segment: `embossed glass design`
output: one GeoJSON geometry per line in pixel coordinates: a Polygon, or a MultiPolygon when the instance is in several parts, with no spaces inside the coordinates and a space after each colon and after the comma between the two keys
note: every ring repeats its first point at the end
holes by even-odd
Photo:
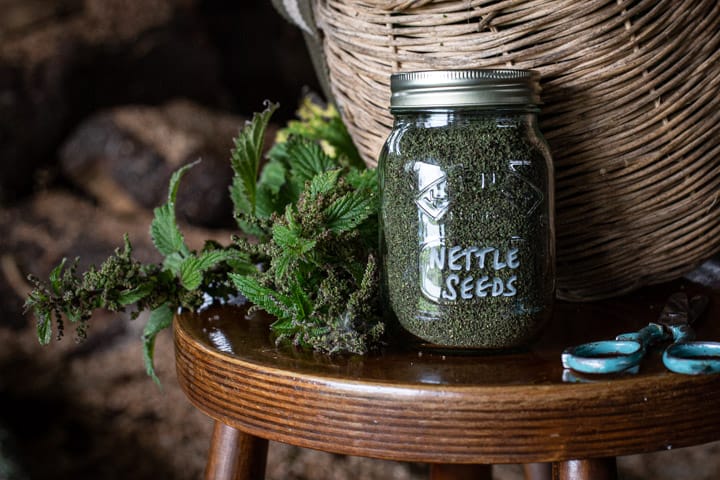
{"type": "Polygon", "coordinates": [[[443,349],[502,349],[522,346],[532,339],[549,317],[555,289],[552,162],[547,146],[537,127],[537,106],[531,104],[402,109],[394,112],[395,124],[380,156],[381,218],[381,242],[383,293],[388,312],[419,343],[443,349]]]}

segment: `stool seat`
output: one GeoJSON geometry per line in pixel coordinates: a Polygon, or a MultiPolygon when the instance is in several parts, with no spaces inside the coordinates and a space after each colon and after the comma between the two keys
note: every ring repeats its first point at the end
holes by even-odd
{"type": "Polygon", "coordinates": [[[532,463],[619,456],[695,445],[720,439],[720,375],[689,376],[671,373],[663,367],[659,351],[649,352],[637,374],[594,377],[578,383],[564,382],[560,354],[564,347],[590,341],[613,338],[617,334],[637,330],[656,319],[667,296],[679,288],[711,295],[711,306],[696,328],[699,339],[720,339],[720,295],[689,284],[674,283],[646,289],[625,298],[601,302],[578,304],[559,302],[550,325],[534,345],[524,351],[490,355],[454,355],[403,348],[395,345],[365,356],[325,356],[287,346],[276,346],[269,332],[270,317],[260,312],[249,315],[244,307],[213,307],[203,312],[178,315],[174,324],[177,373],[181,387],[194,405],[221,424],[251,436],[336,453],[402,461],[454,464],[532,463]]]}

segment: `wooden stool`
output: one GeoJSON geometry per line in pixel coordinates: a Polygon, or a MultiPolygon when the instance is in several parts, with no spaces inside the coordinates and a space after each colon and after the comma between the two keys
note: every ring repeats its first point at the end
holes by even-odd
{"type": "MultiPolygon", "coordinates": [[[[644,359],[640,373],[597,378],[587,383],[564,383],[560,355],[563,347],[637,330],[656,318],[666,297],[680,287],[693,294],[693,286],[676,284],[647,289],[627,298],[593,304],[558,304],[552,325],[534,347],[525,352],[482,356],[455,356],[393,348],[373,355],[328,357],[275,345],[269,335],[269,318],[259,313],[245,319],[245,312],[235,307],[215,307],[201,314],[182,314],[175,321],[176,364],[180,385],[194,405],[216,421],[205,479],[210,480],[263,479],[268,440],[336,453],[402,461],[432,463],[431,479],[490,479],[490,464],[553,462],[553,479],[616,479],[615,457],[694,445],[720,440],[720,375],[689,376],[670,373],[663,368],[659,352],[652,352],[644,359]]],[[[720,294],[712,291],[710,309],[696,327],[699,339],[720,340],[720,294]]],[[[541,465],[527,465],[526,475],[547,478],[541,465]]]]}

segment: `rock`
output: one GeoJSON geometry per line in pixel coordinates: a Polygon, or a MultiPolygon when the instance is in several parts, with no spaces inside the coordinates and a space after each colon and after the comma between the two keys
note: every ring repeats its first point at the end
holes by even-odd
{"type": "Polygon", "coordinates": [[[3,0],[0,4],[3,13],[0,17],[0,159],[0,202],[9,202],[30,190],[38,167],[54,159],[54,151],[72,126],[99,106],[135,102],[160,102],[180,96],[195,98],[210,104],[218,104],[228,95],[221,85],[218,53],[207,43],[201,23],[194,16],[194,0],[3,0]]]}
{"type": "MultiPolygon", "coordinates": [[[[214,112],[187,101],[175,101],[160,107],[121,107],[96,114],[82,123],[63,147],[60,155],[62,170],[71,181],[94,196],[103,205],[118,213],[133,214],[141,209],[149,210],[165,202],[169,179],[173,171],[198,159],[203,160],[185,175],[182,181],[177,203],[178,216],[194,224],[212,227],[233,227],[234,223],[228,189],[232,175],[229,159],[232,141],[246,121],[236,116],[214,112]]],[[[266,146],[271,144],[276,130],[270,127],[266,135],[266,146]]]]}

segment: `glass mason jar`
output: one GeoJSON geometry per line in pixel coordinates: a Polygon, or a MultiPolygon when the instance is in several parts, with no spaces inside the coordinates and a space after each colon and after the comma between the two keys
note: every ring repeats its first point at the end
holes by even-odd
{"type": "Polygon", "coordinates": [[[548,147],[538,128],[539,76],[535,71],[507,70],[458,70],[399,73],[391,77],[391,108],[395,123],[379,157],[379,173],[381,196],[381,250],[383,297],[386,308],[419,345],[452,350],[493,350],[524,346],[537,334],[550,315],[555,292],[553,168],[548,147]]]}

